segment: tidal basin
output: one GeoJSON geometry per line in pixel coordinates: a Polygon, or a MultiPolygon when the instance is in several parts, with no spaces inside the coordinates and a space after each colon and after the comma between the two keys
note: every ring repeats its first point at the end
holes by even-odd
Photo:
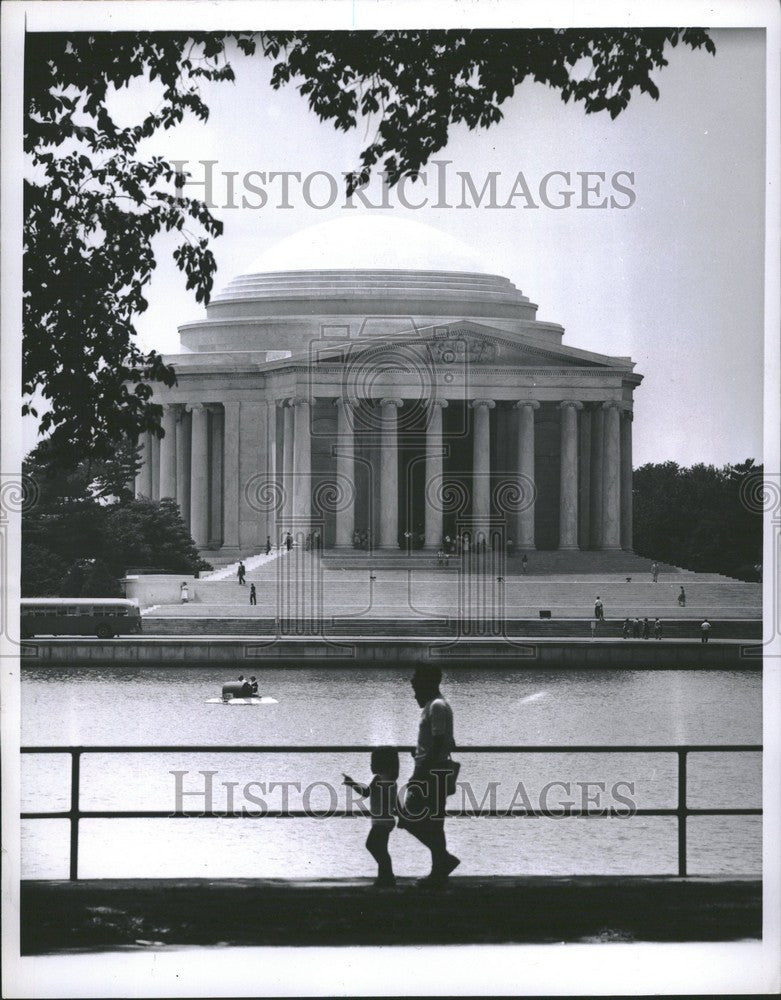
{"type": "MultiPolygon", "coordinates": [[[[176,810],[177,781],[185,809],[259,809],[252,794],[272,810],[326,810],[350,805],[341,782],[342,771],[368,781],[368,754],[296,754],[296,746],[412,744],[416,738],[418,710],[409,692],[409,669],[304,667],[256,669],[261,692],[278,703],[251,707],[208,704],[230,673],[212,668],[161,667],[24,667],[22,682],[22,744],[26,746],[290,745],[290,753],[84,754],[81,764],[81,810],[176,810]]],[[[453,706],[458,746],[761,744],[761,674],[755,671],[525,670],[474,667],[445,670],[443,689],[453,706]]],[[[230,819],[81,819],[79,851],[79,878],[227,877],[290,878],[367,877],[373,866],[364,846],[366,818],[230,819]]],[[[675,817],[628,816],[607,818],[461,818],[448,821],[449,844],[463,861],[458,875],[674,875],[678,863],[675,817]]],[[[594,808],[652,808],[676,808],[676,755],[672,753],[471,753],[461,750],[462,781],[470,787],[448,801],[451,809],[483,803],[502,809],[531,805],[581,804],[584,785],[594,808]]],[[[693,875],[758,875],[761,871],[761,816],[707,816],[688,818],[688,874],[693,875]]],[[[761,807],[761,754],[697,753],[688,755],[687,803],[690,808],[761,807]]],[[[22,878],[68,878],[69,822],[63,818],[22,822],[22,878]]],[[[70,757],[57,754],[22,757],[22,811],[66,811],[70,800],[70,757]]],[[[425,870],[424,850],[398,829],[391,835],[390,848],[398,875],[417,875],[425,870]]],[[[402,782],[410,775],[412,762],[402,757],[402,782]]]]}

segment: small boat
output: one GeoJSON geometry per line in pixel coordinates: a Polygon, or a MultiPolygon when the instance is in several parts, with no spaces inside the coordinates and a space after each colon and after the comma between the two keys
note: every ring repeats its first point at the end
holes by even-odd
{"type": "Polygon", "coordinates": [[[207,703],[213,703],[244,705],[277,704],[277,700],[269,696],[262,696],[250,693],[250,686],[248,681],[235,681],[222,684],[222,698],[207,699],[207,703]]]}
{"type": "Polygon", "coordinates": [[[227,699],[219,698],[213,698],[207,699],[205,703],[210,704],[235,705],[269,705],[278,703],[277,699],[269,696],[253,696],[251,697],[231,697],[227,699]]]}

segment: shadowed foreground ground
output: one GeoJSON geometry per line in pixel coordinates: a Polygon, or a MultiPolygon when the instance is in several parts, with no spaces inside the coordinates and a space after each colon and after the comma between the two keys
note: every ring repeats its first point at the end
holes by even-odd
{"type": "Polygon", "coordinates": [[[592,877],[454,877],[443,891],[422,890],[403,878],[395,889],[375,890],[367,880],[174,879],[55,881],[22,882],[21,907],[22,954],[37,954],[74,949],[131,946],[234,944],[239,945],[341,945],[587,942],[592,941],[727,941],[761,937],[761,880],[750,878],[592,877]]]}

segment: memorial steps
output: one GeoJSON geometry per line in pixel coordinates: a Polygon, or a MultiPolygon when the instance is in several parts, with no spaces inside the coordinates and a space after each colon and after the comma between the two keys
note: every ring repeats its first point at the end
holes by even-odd
{"type": "Polygon", "coordinates": [[[270,558],[247,558],[247,585],[240,586],[230,566],[219,572],[220,579],[205,578],[192,582],[189,603],[158,603],[144,611],[144,633],[165,635],[248,634],[308,634],[386,636],[517,635],[547,637],[589,637],[595,597],[600,595],[608,622],[597,627],[599,637],[620,636],[620,622],[626,617],[659,617],[665,622],[665,638],[699,637],[699,623],[704,616],[713,620],[712,638],[759,638],[761,634],[761,584],[736,581],[714,574],[698,574],[661,566],[659,582],[651,582],[646,561],[627,553],[583,553],[535,552],[529,575],[495,574],[487,558],[482,572],[469,568],[483,560],[459,560],[448,569],[432,568],[430,553],[416,553],[429,561],[421,565],[416,558],[404,567],[405,554],[394,555],[395,569],[366,563],[360,568],[334,569],[328,554],[321,560],[315,553],[295,549],[270,558]],[[597,572],[597,566],[635,559],[642,565],[642,576],[597,572]],[[569,573],[540,575],[543,567],[556,563],[571,568],[569,573]],[[249,583],[256,585],[257,606],[249,605],[249,583]],[[686,589],[687,607],[677,605],[681,585],[686,589]],[[550,612],[550,620],[540,619],[540,612],[550,612]]]}

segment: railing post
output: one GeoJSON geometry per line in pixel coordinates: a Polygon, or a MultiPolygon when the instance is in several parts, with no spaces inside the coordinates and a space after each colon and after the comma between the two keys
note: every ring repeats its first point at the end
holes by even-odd
{"type": "Polygon", "coordinates": [[[79,815],[80,783],[80,762],[81,752],[74,749],[71,753],[71,793],[70,816],[70,869],[69,876],[70,880],[78,880],[79,815]]]}
{"type": "Polygon", "coordinates": [[[678,830],[678,877],[687,877],[687,832],[686,828],[687,816],[687,791],[686,787],[687,779],[687,751],[678,749],[678,801],[677,808],[678,830]]]}

